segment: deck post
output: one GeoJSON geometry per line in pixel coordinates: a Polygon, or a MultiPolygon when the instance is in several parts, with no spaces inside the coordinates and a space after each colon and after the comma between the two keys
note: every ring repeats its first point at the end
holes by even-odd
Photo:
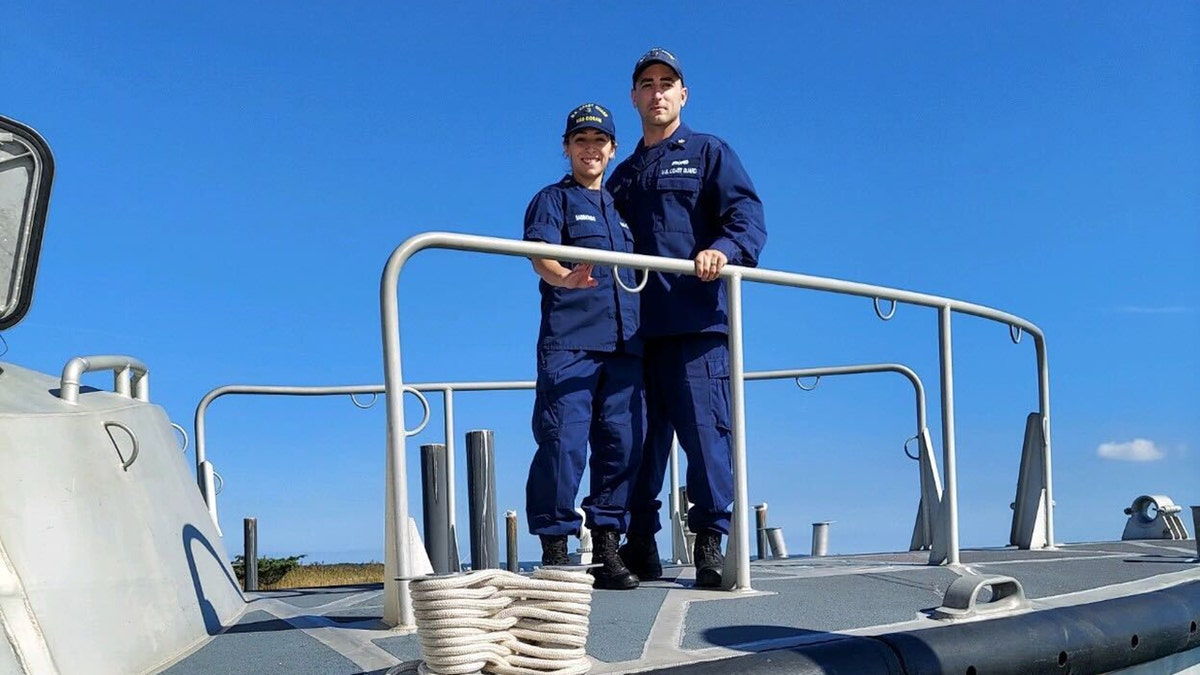
{"type": "Polygon", "coordinates": [[[450,558],[449,496],[451,489],[447,474],[447,453],[445,444],[432,443],[420,445],[422,498],[425,547],[435,574],[446,574],[452,572],[450,558]]]}
{"type": "Polygon", "coordinates": [[[258,591],[257,521],[256,517],[245,517],[244,522],[244,551],[243,555],[244,569],[244,577],[243,590],[248,591],[258,591]]]}

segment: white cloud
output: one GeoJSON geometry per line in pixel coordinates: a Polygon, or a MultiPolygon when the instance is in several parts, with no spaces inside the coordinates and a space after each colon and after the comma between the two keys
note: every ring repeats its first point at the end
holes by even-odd
{"type": "Polygon", "coordinates": [[[1097,453],[1101,458],[1127,461],[1142,462],[1157,461],[1165,456],[1164,452],[1157,448],[1154,442],[1146,439],[1135,439],[1129,442],[1119,443],[1103,443],[1098,446],[1097,453]]]}

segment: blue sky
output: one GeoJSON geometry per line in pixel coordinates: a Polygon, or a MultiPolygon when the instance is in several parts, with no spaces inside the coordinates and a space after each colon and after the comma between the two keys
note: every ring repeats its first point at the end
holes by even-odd
{"type": "MultiPolygon", "coordinates": [[[[715,2],[589,7],[575,3],[450,4],[295,2],[120,3],[108,6],[52,1],[7,7],[0,60],[4,113],[38,128],[55,151],[58,169],[33,309],[22,324],[7,331],[5,360],[55,374],[74,355],[124,352],[151,366],[152,398],[188,428],[203,394],[223,384],[356,384],[382,381],[377,285],[387,256],[404,238],[430,229],[519,238],[525,203],[567,168],[558,143],[565,112],[588,100],[614,109],[622,158],[641,134],[628,94],[632,62],[650,46],[667,46],[682,59],[691,96],[683,117],[692,128],[722,135],[737,150],[764,200],[769,236],[762,266],[921,291],[989,305],[1031,319],[1049,336],[1058,540],[1119,538],[1128,504],[1139,494],[1166,494],[1182,505],[1200,503],[1200,11],[1195,3],[759,3],[737,7],[715,2]]],[[[751,501],[766,501],[794,551],[807,551],[810,523],[831,520],[831,552],[905,548],[917,505],[917,467],[901,453],[913,425],[910,385],[894,374],[824,379],[813,393],[782,382],[747,385],[751,501]]],[[[213,405],[208,453],[227,482],[219,501],[230,554],[241,552],[241,517],[258,516],[261,553],[326,559],[381,559],[384,449],[383,406],[361,412],[345,400],[230,399],[213,405]]],[[[523,260],[431,250],[406,266],[399,288],[406,380],[532,379],[537,322],[536,277],[523,260]]],[[[1013,346],[1004,326],[960,316],[954,326],[962,543],[968,547],[1006,544],[1025,415],[1037,407],[1032,341],[1013,346]]],[[[930,389],[931,430],[940,460],[936,313],[910,306],[882,324],[865,299],[755,286],[746,289],[747,367],[765,369],[893,361],[915,368],[930,389]]],[[[498,436],[499,508],[523,511],[531,393],[463,394],[455,401],[459,429],[493,428],[498,436]]],[[[410,443],[410,475],[417,475],[417,445],[442,440],[438,422],[410,443]]],[[[522,534],[522,559],[537,557],[535,540],[522,534]]]]}

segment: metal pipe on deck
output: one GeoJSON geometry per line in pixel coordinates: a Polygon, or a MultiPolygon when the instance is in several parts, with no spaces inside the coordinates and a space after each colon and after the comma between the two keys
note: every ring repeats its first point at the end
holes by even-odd
{"type": "Polygon", "coordinates": [[[466,442],[469,514],[470,518],[470,537],[471,567],[473,571],[499,568],[498,544],[497,537],[494,450],[494,434],[492,430],[473,430],[466,433],[466,442]]]}
{"type": "Polygon", "coordinates": [[[258,591],[257,521],[255,517],[245,517],[244,522],[244,580],[243,587],[245,591],[258,591]]]}
{"type": "Polygon", "coordinates": [[[424,544],[435,574],[445,574],[452,572],[450,558],[449,496],[451,491],[447,473],[447,449],[445,444],[421,444],[421,473],[423,506],[424,544]]]}
{"type": "Polygon", "coordinates": [[[812,524],[812,546],[811,555],[814,557],[822,557],[828,555],[829,521],[823,522],[816,522],[812,524]]]}
{"type": "Polygon", "coordinates": [[[755,506],[756,520],[757,546],[757,556],[759,560],[765,560],[767,557],[768,544],[766,531],[767,525],[767,503],[763,503],[755,506]]]}
{"type": "Polygon", "coordinates": [[[515,573],[519,571],[518,535],[517,512],[510,510],[505,513],[506,525],[506,540],[507,570],[515,573]]]}

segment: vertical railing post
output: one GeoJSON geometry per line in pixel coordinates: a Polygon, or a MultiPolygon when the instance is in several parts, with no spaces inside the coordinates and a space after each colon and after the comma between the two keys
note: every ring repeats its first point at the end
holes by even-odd
{"type": "Polygon", "coordinates": [[[123,368],[115,369],[113,373],[114,377],[114,392],[127,398],[132,396],[131,380],[132,376],[131,369],[128,365],[123,368]]]}
{"type": "Polygon", "coordinates": [[[947,304],[938,308],[939,314],[940,383],[941,395],[943,447],[946,484],[945,489],[945,521],[948,564],[959,564],[959,547],[957,485],[955,443],[953,375],[951,324],[952,310],[947,304]]]}
{"type": "Polygon", "coordinates": [[[399,325],[398,296],[399,272],[407,256],[403,246],[394,251],[388,260],[381,280],[380,299],[387,420],[385,482],[385,561],[383,622],[394,627],[413,627],[415,622],[409,589],[411,573],[407,552],[408,538],[408,509],[406,451],[402,365],[399,325]]]}
{"type": "Polygon", "coordinates": [[[446,474],[449,487],[447,494],[447,506],[449,513],[448,527],[449,539],[450,572],[461,572],[461,564],[457,544],[456,511],[456,456],[453,388],[444,388],[443,392],[444,402],[444,435],[447,455],[446,474]]]}
{"type": "Polygon", "coordinates": [[[679,564],[690,559],[686,550],[680,550],[685,548],[686,537],[682,529],[682,523],[686,522],[683,513],[686,506],[680,502],[679,447],[677,438],[673,435],[669,458],[670,485],[669,499],[671,519],[670,533],[671,531],[672,563],[679,564]]]}
{"type": "Polygon", "coordinates": [[[1039,388],[1039,407],[1042,417],[1044,449],[1043,458],[1043,473],[1045,482],[1044,503],[1046,549],[1055,549],[1054,530],[1054,511],[1051,450],[1049,382],[1048,359],[1044,336],[1035,336],[1035,348],[1037,357],[1039,388]]]}
{"type": "Polygon", "coordinates": [[[724,588],[736,590],[752,590],[749,565],[748,484],[746,448],[742,304],[742,279],[740,274],[731,274],[726,279],[727,310],[729,321],[729,336],[731,424],[733,428],[732,447],[734,490],[734,503],[729,544],[731,548],[724,571],[722,582],[724,588]],[[734,579],[730,579],[730,560],[733,565],[734,579]]]}

